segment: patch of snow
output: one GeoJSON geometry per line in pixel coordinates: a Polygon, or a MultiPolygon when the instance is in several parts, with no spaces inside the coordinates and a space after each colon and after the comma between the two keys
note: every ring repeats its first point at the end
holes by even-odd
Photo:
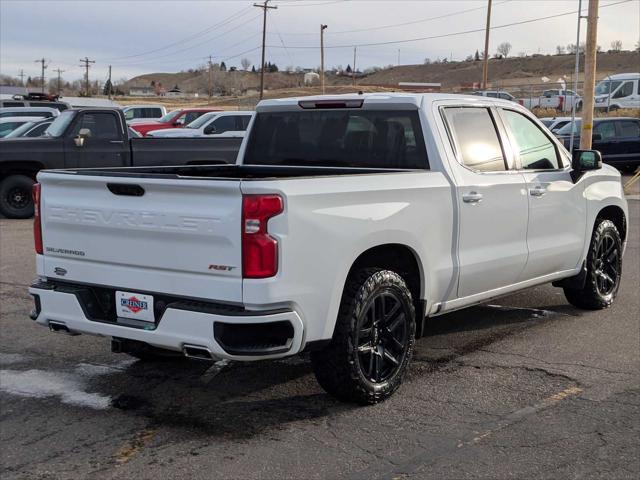
{"type": "Polygon", "coordinates": [[[0,370],[0,391],[20,396],[36,398],[59,397],[62,403],[83,407],[98,409],[107,409],[111,403],[111,397],[95,393],[85,392],[85,383],[80,376],[57,372],[34,369],[25,371],[7,370],[0,370]]]}

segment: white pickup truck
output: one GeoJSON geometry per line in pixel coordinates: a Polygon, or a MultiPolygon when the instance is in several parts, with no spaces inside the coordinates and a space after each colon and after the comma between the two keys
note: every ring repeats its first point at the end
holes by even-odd
{"type": "Polygon", "coordinates": [[[568,301],[579,308],[598,309],[611,305],[619,288],[628,214],[619,172],[601,162],[597,151],[576,151],[574,159],[528,110],[512,102],[482,97],[436,94],[355,94],[262,101],[234,165],[129,168],[41,171],[34,192],[36,211],[34,230],[38,279],[29,290],[35,301],[32,319],[56,332],[96,334],[113,338],[112,349],[146,359],[168,352],[206,360],[227,359],[242,361],[279,358],[309,351],[318,383],[337,398],[367,404],[385,399],[398,388],[407,368],[416,338],[424,333],[426,319],[549,281],[564,289],[568,301]]]}
{"type": "Polygon", "coordinates": [[[554,109],[563,112],[571,112],[575,105],[576,111],[580,111],[582,107],[582,97],[578,95],[572,90],[558,89],[550,89],[544,91],[541,96],[521,98],[517,100],[518,103],[529,109],[539,108],[542,109],[554,109]]]}

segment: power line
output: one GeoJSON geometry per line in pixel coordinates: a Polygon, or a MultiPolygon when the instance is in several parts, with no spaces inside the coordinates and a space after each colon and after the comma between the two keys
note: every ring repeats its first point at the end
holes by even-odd
{"type": "MultiPolygon", "coordinates": [[[[475,29],[438,35],[391,41],[352,44],[334,45],[325,46],[324,49],[333,48],[352,48],[356,46],[360,47],[388,45],[402,43],[407,43],[435,39],[444,38],[472,33],[485,32],[485,27],[475,29]]],[[[494,26],[489,29],[493,30],[500,29],[520,25],[571,15],[578,12],[575,10],[573,11],[531,19],[494,26]]],[[[623,0],[617,2],[608,4],[600,7],[600,9],[630,2],[635,0],[623,0]]],[[[287,48],[296,49],[316,49],[319,47],[312,45],[306,45],[304,46],[290,46],[287,48]]],[[[276,45],[267,47],[271,48],[283,48],[276,45]]]]}
{"type": "MultiPolygon", "coordinates": [[[[483,6],[458,11],[433,17],[424,18],[419,20],[415,20],[396,24],[391,24],[365,28],[332,32],[332,35],[337,35],[363,32],[379,30],[428,22],[430,21],[437,20],[475,11],[483,10],[487,7],[483,6]]],[[[284,35],[297,36],[303,36],[316,35],[313,33],[290,33],[284,32],[284,35]]],[[[512,0],[504,0],[504,1],[497,3],[496,6],[511,2],[512,0]]]]}
{"type": "Polygon", "coordinates": [[[85,64],[80,66],[85,68],[85,92],[86,96],[90,96],[89,85],[89,69],[91,65],[89,64],[93,64],[96,62],[93,60],[89,60],[88,57],[83,58],[85,59],[80,59],[80,63],[81,62],[85,64]]]}
{"type": "Polygon", "coordinates": [[[245,25],[261,17],[258,15],[224,32],[217,36],[203,41],[185,48],[168,53],[164,55],[153,56],[149,59],[127,63],[116,62],[117,64],[122,66],[131,65],[138,65],[142,63],[151,63],[155,62],[159,59],[170,57],[174,56],[178,54],[192,49],[207,43],[209,43],[219,38],[221,38],[245,25]]]}
{"type": "Polygon", "coordinates": [[[188,42],[200,36],[205,35],[213,30],[230,22],[239,19],[251,10],[250,5],[238,11],[221,21],[205,29],[183,38],[179,40],[155,49],[135,54],[118,57],[107,58],[106,61],[133,58],[150,54],[162,51],[174,46],[188,42]]]}
{"type": "Polygon", "coordinates": [[[264,4],[253,4],[254,7],[263,8],[263,19],[262,42],[261,67],[260,70],[260,99],[263,99],[264,83],[265,57],[266,27],[267,11],[270,9],[277,9],[277,6],[269,6],[268,4],[269,0],[264,0],[264,4]]]}
{"type": "Polygon", "coordinates": [[[35,63],[41,63],[41,92],[44,93],[45,89],[45,69],[49,67],[48,66],[44,57],[43,58],[36,60],[35,59],[35,63]]]}

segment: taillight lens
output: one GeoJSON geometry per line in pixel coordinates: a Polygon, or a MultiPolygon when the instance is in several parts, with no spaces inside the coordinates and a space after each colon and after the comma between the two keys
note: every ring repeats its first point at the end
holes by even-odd
{"type": "Polygon", "coordinates": [[[41,214],[40,210],[41,202],[41,186],[39,183],[35,183],[32,188],[32,196],[34,207],[34,222],[33,226],[34,236],[34,244],[36,253],[43,254],[42,230],[41,223],[41,214]]]}
{"type": "Polygon", "coordinates": [[[242,229],[242,244],[243,278],[265,278],[275,276],[278,270],[278,241],[268,234],[268,220],[273,217],[283,212],[283,199],[278,195],[244,195],[243,200],[242,229]]]}

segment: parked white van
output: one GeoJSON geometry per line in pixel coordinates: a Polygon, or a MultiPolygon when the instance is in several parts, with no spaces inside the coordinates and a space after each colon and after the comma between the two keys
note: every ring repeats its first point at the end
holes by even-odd
{"type": "Polygon", "coordinates": [[[595,108],[604,109],[614,110],[624,108],[640,108],[640,73],[623,73],[606,77],[597,84],[595,90],[595,108]]]}

